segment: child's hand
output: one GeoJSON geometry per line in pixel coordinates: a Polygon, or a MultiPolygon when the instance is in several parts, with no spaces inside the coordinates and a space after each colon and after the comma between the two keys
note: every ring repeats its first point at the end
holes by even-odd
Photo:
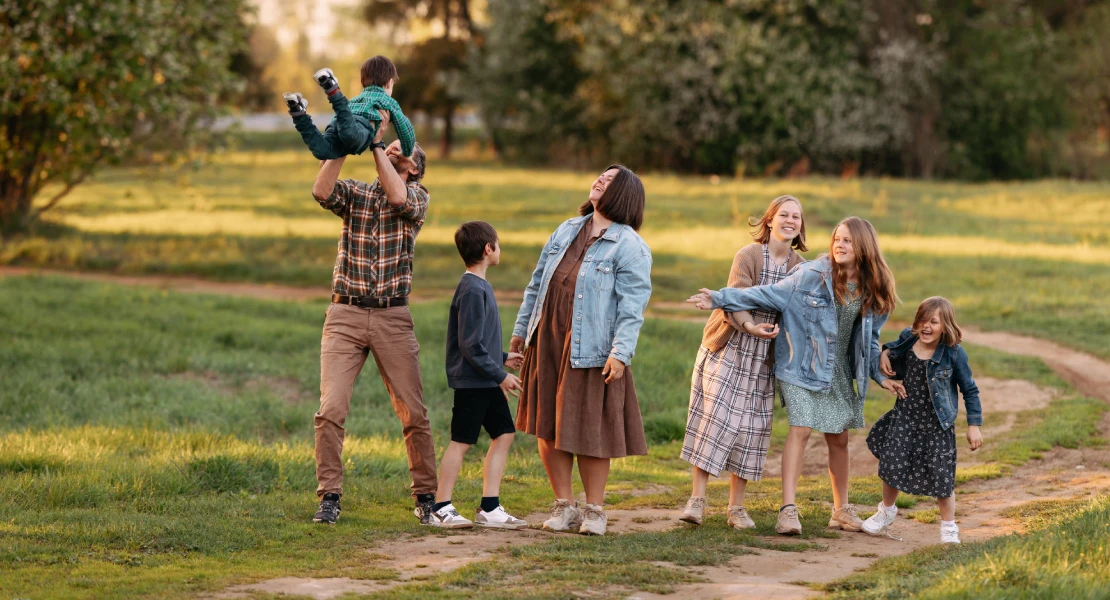
{"type": "Polygon", "coordinates": [[[510,369],[515,370],[519,370],[523,362],[523,355],[519,353],[513,352],[509,352],[508,357],[506,361],[504,366],[510,369]]]}
{"type": "Polygon", "coordinates": [[[524,347],[525,341],[523,337],[517,336],[513,336],[510,341],[510,348],[509,353],[511,354],[524,352],[524,347]]]}
{"type": "Polygon", "coordinates": [[[892,377],[896,375],[892,367],[889,358],[889,349],[884,349],[881,354],[879,362],[880,372],[887,377],[892,377]]]}
{"type": "Polygon", "coordinates": [[[897,398],[904,399],[908,396],[903,384],[899,381],[896,381],[892,379],[885,379],[880,386],[896,395],[897,398]]]}
{"type": "Polygon", "coordinates": [[[713,310],[711,293],[710,289],[702,288],[699,294],[690,297],[686,302],[693,304],[698,308],[702,310],[713,310]]]}
{"type": "Polygon", "coordinates": [[[509,372],[506,377],[499,386],[508,399],[509,396],[518,396],[522,389],[521,380],[509,372]]]}
{"type": "Polygon", "coordinates": [[[971,451],[975,451],[981,447],[983,443],[982,435],[979,426],[969,426],[966,436],[971,451]]]}
{"type": "Polygon", "coordinates": [[[779,328],[777,324],[774,325],[767,323],[757,325],[749,321],[744,323],[744,331],[749,334],[760,339],[767,340],[772,340],[778,336],[779,328]]]}
{"type": "Polygon", "coordinates": [[[616,381],[622,378],[625,370],[625,364],[620,360],[611,356],[608,359],[603,368],[602,374],[606,376],[605,381],[606,384],[616,381]]]}

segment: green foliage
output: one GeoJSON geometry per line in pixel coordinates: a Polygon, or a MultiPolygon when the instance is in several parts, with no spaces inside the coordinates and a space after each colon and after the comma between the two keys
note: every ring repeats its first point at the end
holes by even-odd
{"type": "Polygon", "coordinates": [[[114,0],[87,3],[59,0],[0,0],[0,79],[5,82],[0,105],[0,231],[24,227],[100,167],[129,160],[142,150],[166,152],[167,158],[191,148],[204,134],[199,126],[220,113],[219,99],[241,88],[230,68],[232,57],[243,50],[247,30],[242,20],[249,7],[244,0],[193,2],[162,0],[114,0]],[[31,205],[44,185],[57,184],[61,188],[36,210],[31,205]]]}

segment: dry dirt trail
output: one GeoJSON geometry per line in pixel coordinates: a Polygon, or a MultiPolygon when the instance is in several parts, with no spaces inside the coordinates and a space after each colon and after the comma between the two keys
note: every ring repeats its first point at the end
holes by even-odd
{"type": "MultiPolygon", "coordinates": [[[[904,541],[847,533],[836,539],[816,539],[824,549],[799,553],[759,550],[717,567],[687,568],[707,582],[680,587],[674,595],[662,596],[637,592],[628,597],[643,600],[658,598],[806,598],[822,595],[800,584],[829,582],[868,566],[880,557],[900,555],[937,541],[937,524],[923,524],[907,517],[915,511],[901,511],[892,531],[904,541]]],[[[970,482],[959,487],[958,517],[963,540],[976,541],[1020,530],[1020,523],[1000,515],[1005,509],[1036,500],[1091,497],[1110,490],[1110,448],[1054,449],[1003,478],[970,482]]],[[[346,579],[283,578],[230,588],[214,597],[248,597],[254,592],[287,593],[316,598],[333,598],[350,592],[367,594],[492,557],[502,548],[541,541],[553,535],[537,530],[507,532],[470,530],[387,542],[367,551],[368,562],[403,573],[401,581],[381,582],[346,579]]],[[[1041,359],[1080,392],[1110,402],[1110,362],[1051,342],[1019,335],[966,328],[964,337],[968,342],[1041,359]]],[[[277,300],[310,300],[327,298],[327,290],[253,284],[223,283],[180,277],[134,277],[104,274],[48,272],[83,279],[130,285],[143,285],[184,292],[209,293],[277,300]]],[[[1017,412],[1042,408],[1052,400],[1054,392],[1026,382],[983,378],[977,380],[988,422],[983,431],[987,445],[1011,428],[1017,412]]],[[[656,531],[673,527],[680,507],[669,509],[609,510],[611,532],[656,531]]],[[[852,474],[875,474],[876,462],[866,449],[862,432],[852,439],[852,474]]],[[[806,451],[805,475],[824,474],[826,455],[821,438],[815,435],[806,451]]],[[[703,315],[674,313],[682,304],[653,303],[653,316],[703,322],[703,315]]],[[[36,269],[0,267],[0,277],[45,273],[36,269]]],[[[768,458],[767,476],[778,476],[781,456],[768,458]]],[[[1102,437],[1110,437],[1110,413],[1105,415],[1100,425],[1102,437]]],[[[961,467],[972,463],[970,453],[961,448],[961,467]]],[[[547,515],[533,514],[525,518],[538,524],[547,515]]],[[[934,505],[921,503],[915,510],[930,510],[934,505]]],[[[505,301],[519,299],[519,295],[505,295],[505,301]]]]}

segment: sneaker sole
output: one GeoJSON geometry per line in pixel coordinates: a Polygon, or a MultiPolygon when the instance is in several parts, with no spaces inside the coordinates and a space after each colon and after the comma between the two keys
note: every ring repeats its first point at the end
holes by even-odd
{"type": "Polygon", "coordinates": [[[734,529],[740,530],[744,530],[755,529],[756,526],[753,522],[752,524],[740,523],[736,524],[732,523],[727,524],[734,529]]]}
{"type": "Polygon", "coordinates": [[[521,524],[497,523],[483,523],[475,522],[475,526],[479,527],[510,530],[520,530],[529,528],[529,524],[525,523],[521,524]]]}
{"type": "Polygon", "coordinates": [[[474,527],[474,523],[460,524],[450,524],[434,523],[429,524],[434,527],[440,528],[451,529],[462,529],[474,527]]]}
{"type": "Polygon", "coordinates": [[[577,533],[581,525],[580,521],[577,523],[573,522],[569,523],[565,529],[558,529],[548,526],[545,522],[540,529],[553,532],[560,533],[568,532],[577,533]]]}
{"type": "Polygon", "coordinates": [[[679,521],[697,526],[702,524],[702,520],[700,520],[695,517],[687,515],[679,516],[679,521]]]}
{"type": "Polygon", "coordinates": [[[328,521],[326,520],[313,518],[312,522],[318,524],[322,523],[331,525],[335,525],[337,521],[328,521]]]}
{"type": "Polygon", "coordinates": [[[862,526],[857,527],[852,525],[833,520],[830,520],[828,527],[830,529],[838,529],[851,532],[859,532],[863,531],[862,526]]]}
{"type": "Polygon", "coordinates": [[[799,535],[802,533],[801,529],[779,529],[777,526],[775,530],[777,534],[782,535],[792,536],[799,535]]]}

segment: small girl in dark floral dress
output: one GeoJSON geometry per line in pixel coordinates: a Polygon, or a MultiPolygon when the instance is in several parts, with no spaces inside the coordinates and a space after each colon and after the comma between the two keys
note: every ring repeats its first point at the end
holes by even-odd
{"type": "Polygon", "coordinates": [[[900,492],[937,498],[941,519],[941,543],[960,544],[959,531],[955,521],[954,489],[956,464],[956,443],[954,425],[958,410],[958,392],[963,395],[968,425],[967,440],[973,452],[983,445],[980,430],[982,419],[978,390],[969,367],[967,354],[960,345],[962,333],[955,321],[953,305],[943,297],[931,297],[922,302],[917,311],[912,327],[904,330],[897,341],[886,344],[880,358],[880,370],[886,375],[902,382],[898,389],[895,407],[876,422],[867,438],[868,447],[879,460],[879,476],[883,483],[883,498],[876,513],[864,522],[862,530],[871,535],[881,535],[893,521],[897,513],[895,501],[900,492]]]}

